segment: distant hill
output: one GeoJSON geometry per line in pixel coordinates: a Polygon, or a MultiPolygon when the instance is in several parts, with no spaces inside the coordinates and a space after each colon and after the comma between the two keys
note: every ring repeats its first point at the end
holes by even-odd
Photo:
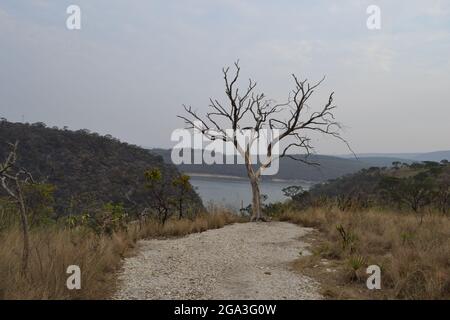
{"type": "MultiPolygon", "coordinates": [[[[389,167],[396,161],[411,163],[411,161],[397,158],[381,157],[368,157],[355,159],[351,159],[340,157],[321,155],[311,155],[308,159],[308,161],[320,163],[320,166],[311,166],[301,162],[288,158],[281,159],[278,174],[271,176],[264,176],[263,179],[303,180],[310,181],[324,181],[337,178],[345,175],[353,173],[365,168],[376,167],[389,167]]],[[[203,164],[182,164],[177,166],[182,172],[197,174],[224,175],[242,177],[247,177],[245,166],[242,164],[229,164],[225,165],[215,164],[211,165],[203,164]]],[[[171,158],[171,150],[167,149],[150,149],[153,153],[161,155],[166,163],[172,163],[171,158]]],[[[194,150],[196,154],[201,153],[199,150],[194,150]]]]}
{"type": "MultiPolygon", "coordinates": [[[[31,172],[36,180],[46,182],[56,186],[55,198],[57,212],[63,214],[68,212],[74,202],[79,207],[93,203],[105,203],[110,202],[121,203],[129,209],[140,210],[153,200],[148,198],[148,193],[144,188],[144,171],[152,167],[159,167],[167,177],[171,177],[178,173],[176,167],[171,164],[164,162],[161,156],[153,154],[142,148],[119,141],[110,136],[101,136],[86,130],[72,131],[53,128],[47,128],[41,123],[30,125],[0,121],[0,162],[4,159],[10,150],[6,142],[12,142],[19,141],[18,154],[18,164],[31,172]]],[[[192,191],[191,198],[200,205],[201,201],[196,193],[192,191]]]]}
{"type": "Polygon", "coordinates": [[[365,164],[369,167],[391,167],[393,162],[397,162],[410,164],[414,162],[416,162],[412,160],[403,158],[392,157],[378,156],[380,157],[374,156],[370,156],[362,157],[358,156],[357,160],[365,164]]]}
{"type": "MultiPolygon", "coordinates": [[[[396,159],[401,162],[412,161],[432,161],[439,162],[442,160],[450,160],[450,150],[445,150],[443,151],[439,151],[423,153],[365,153],[357,154],[358,158],[362,159],[371,158],[369,159],[380,158],[387,158],[396,159]]],[[[348,158],[352,158],[353,155],[348,154],[340,156],[338,157],[348,158]]]]}
{"type": "Polygon", "coordinates": [[[422,161],[434,161],[438,162],[442,160],[446,160],[450,161],[450,150],[446,150],[448,151],[438,151],[426,153],[423,153],[416,156],[413,160],[422,161]]]}

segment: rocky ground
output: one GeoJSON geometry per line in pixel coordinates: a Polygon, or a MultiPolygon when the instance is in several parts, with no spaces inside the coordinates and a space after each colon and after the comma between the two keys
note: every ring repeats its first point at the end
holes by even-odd
{"type": "Polygon", "coordinates": [[[312,279],[291,270],[290,263],[301,255],[307,253],[308,244],[302,238],[312,230],[283,222],[272,222],[268,223],[245,223],[230,225],[223,228],[190,235],[182,238],[140,241],[138,254],[125,260],[119,279],[119,288],[114,297],[116,299],[321,299],[318,289],[318,283],[312,279]]]}

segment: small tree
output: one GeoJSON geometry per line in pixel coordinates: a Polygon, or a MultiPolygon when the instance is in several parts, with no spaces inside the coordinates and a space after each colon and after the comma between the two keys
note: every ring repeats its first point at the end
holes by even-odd
{"type": "Polygon", "coordinates": [[[230,142],[244,160],[247,173],[252,189],[252,220],[263,220],[260,192],[260,179],[263,171],[270,167],[274,160],[285,156],[312,165],[305,157],[297,158],[287,153],[297,148],[308,155],[313,149],[307,132],[317,132],[334,137],[346,142],[340,135],[340,126],[335,120],[334,116],[333,93],[330,94],[325,104],[316,111],[308,113],[309,99],[324,79],[314,84],[310,84],[307,80],[300,80],[293,74],[294,88],[286,102],[279,104],[269,99],[262,93],[255,93],[256,83],[250,79],[248,85],[244,90],[240,90],[237,86],[241,68],[236,61],[234,75],[230,77],[229,68],[223,68],[227,105],[221,103],[215,99],[210,99],[210,111],[202,119],[191,107],[183,106],[188,116],[177,116],[185,121],[189,129],[198,129],[204,137],[212,141],[219,141],[230,142]],[[281,132],[269,142],[265,154],[267,160],[255,167],[252,162],[251,152],[252,146],[259,137],[262,129],[276,130],[281,132]],[[287,142],[278,156],[273,154],[274,148],[282,141],[287,142]],[[238,136],[250,132],[250,138],[242,144],[239,140],[238,136]]]}
{"type": "Polygon", "coordinates": [[[401,164],[401,162],[399,161],[395,161],[391,163],[393,164],[392,165],[394,169],[398,170],[400,168],[401,164]]]}
{"type": "Polygon", "coordinates": [[[432,199],[434,186],[433,179],[429,177],[426,173],[420,173],[414,176],[405,178],[385,177],[380,181],[380,188],[383,194],[399,205],[404,204],[418,214],[422,208],[430,203],[432,199]]]}
{"type": "Polygon", "coordinates": [[[163,174],[159,168],[153,168],[145,172],[146,186],[149,191],[152,198],[150,206],[157,212],[158,218],[161,224],[165,224],[171,213],[170,208],[171,203],[171,199],[167,185],[164,180],[163,174]]]}
{"type": "Polygon", "coordinates": [[[23,237],[22,269],[22,273],[25,274],[28,267],[29,253],[30,249],[29,238],[29,227],[27,215],[27,211],[24,196],[23,188],[25,184],[33,183],[33,179],[30,173],[23,168],[17,166],[17,153],[18,141],[14,144],[9,144],[12,149],[2,164],[0,162],[0,178],[1,186],[12,199],[18,204],[22,229],[23,237]]]}
{"type": "Polygon", "coordinates": [[[179,219],[182,219],[184,214],[185,204],[187,200],[188,202],[189,197],[189,193],[192,191],[192,187],[190,183],[190,179],[189,175],[181,174],[177,176],[172,180],[172,185],[174,186],[176,191],[176,195],[174,201],[175,201],[177,206],[179,219]]]}
{"type": "Polygon", "coordinates": [[[433,191],[434,187],[434,183],[433,179],[429,177],[425,174],[420,173],[412,177],[406,178],[401,180],[402,182],[400,186],[401,197],[404,202],[409,205],[412,210],[417,213],[421,210],[422,207],[431,203],[432,199],[433,191]]]}
{"type": "Polygon", "coordinates": [[[291,198],[295,206],[301,209],[311,205],[311,201],[312,199],[311,195],[308,190],[307,192],[302,186],[297,186],[293,185],[282,189],[283,194],[287,197],[291,198]]]}
{"type": "Polygon", "coordinates": [[[282,189],[283,194],[287,197],[291,198],[294,201],[298,200],[302,195],[306,193],[302,186],[298,186],[292,185],[294,186],[289,186],[282,189]]]}

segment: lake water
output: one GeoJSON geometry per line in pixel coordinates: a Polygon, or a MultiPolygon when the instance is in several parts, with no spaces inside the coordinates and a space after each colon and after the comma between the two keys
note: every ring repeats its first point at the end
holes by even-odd
{"type": "MultiPolygon", "coordinates": [[[[234,209],[239,209],[242,201],[244,207],[250,204],[252,196],[251,191],[251,187],[249,181],[243,179],[191,176],[191,183],[199,194],[205,205],[211,202],[215,204],[222,205],[234,209]]],[[[261,193],[267,195],[267,199],[264,203],[283,201],[287,199],[284,195],[282,191],[283,188],[294,185],[300,185],[306,190],[310,188],[312,183],[301,181],[261,181],[261,193]]]]}

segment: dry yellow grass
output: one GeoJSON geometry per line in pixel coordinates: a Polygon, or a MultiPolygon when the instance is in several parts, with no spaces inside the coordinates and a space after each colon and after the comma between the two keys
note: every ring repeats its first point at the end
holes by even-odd
{"type": "Polygon", "coordinates": [[[97,235],[87,228],[68,229],[55,226],[42,229],[33,229],[30,233],[31,252],[28,271],[25,277],[20,273],[20,265],[22,249],[22,235],[18,228],[13,228],[0,233],[0,299],[99,299],[106,298],[115,290],[115,271],[120,267],[122,258],[130,252],[137,240],[141,238],[155,237],[180,236],[213,228],[218,228],[231,223],[239,221],[237,217],[227,213],[219,213],[199,215],[193,220],[184,219],[180,220],[170,220],[163,226],[154,220],[150,220],[140,224],[136,223],[131,224],[126,230],[109,235],[97,235]],[[82,275],[82,290],[68,290],[66,286],[67,277],[66,270],[69,265],[79,265],[82,275]]]}
{"type": "Polygon", "coordinates": [[[334,208],[312,208],[305,211],[284,213],[278,218],[282,220],[316,228],[320,231],[317,235],[312,257],[299,259],[296,263],[296,267],[304,272],[312,272],[315,276],[322,277],[324,293],[331,298],[366,298],[389,299],[450,299],[450,217],[434,213],[427,214],[421,224],[417,214],[399,213],[372,209],[363,211],[343,212],[334,208]],[[373,264],[380,265],[382,272],[382,290],[368,290],[365,285],[367,277],[365,270],[367,266],[373,264]],[[345,241],[338,229],[344,230],[347,236],[345,241]],[[320,268],[322,259],[327,259],[328,263],[320,268]],[[336,272],[327,272],[323,270],[332,268],[336,272]]]}
{"type": "Polygon", "coordinates": [[[180,220],[176,219],[170,219],[162,226],[155,220],[147,222],[138,230],[138,237],[141,238],[170,237],[175,237],[187,235],[187,234],[205,231],[211,229],[215,229],[234,222],[245,221],[233,214],[220,212],[222,213],[203,214],[196,216],[193,220],[185,219],[180,220]]]}

